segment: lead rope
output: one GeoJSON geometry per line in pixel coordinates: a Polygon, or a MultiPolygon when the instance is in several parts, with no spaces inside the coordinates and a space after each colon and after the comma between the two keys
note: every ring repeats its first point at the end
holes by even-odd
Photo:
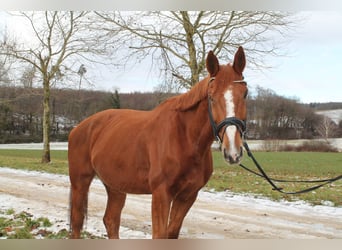
{"type": "Polygon", "coordinates": [[[306,193],[312,191],[330,183],[334,182],[340,179],[342,179],[342,175],[340,175],[334,178],[321,180],[303,180],[305,181],[297,180],[293,181],[289,180],[281,180],[270,178],[265,172],[261,166],[257,161],[251,151],[246,141],[245,142],[244,140],[243,145],[246,150],[249,157],[251,158],[255,165],[258,169],[260,173],[258,173],[248,168],[242,164],[239,164],[239,166],[248,171],[267,180],[269,184],[273,187],[273,190],[275,190],[281,193],[286,194],[297,194],[306,193]],[[323,183],[306,189],[294,192],[286,192],[282,190],[284,189],[279,187],[273,182],[278,182],[299,183],[323,183]]]}

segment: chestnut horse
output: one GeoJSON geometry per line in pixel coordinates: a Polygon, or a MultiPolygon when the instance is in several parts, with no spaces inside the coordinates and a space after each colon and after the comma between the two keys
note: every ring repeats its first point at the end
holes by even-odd
{"type": "Polygon", "coordinates": [[[88,117],[72,130],[69,136],[68,155],[71,186],[70,201],[71,238],[79,238],[87,208],[87,200],[89,187],[95,175],[102,181],[106,189],[108,197],[107,205],[103,220],[109,238],[119,238],[119,231],[121,212],[124,205],[127,193],[138,194],[152,194],[152,232],[153,238],[178,238],[184,218],[196,199],[198,192],[208,182],[213,170],[211,147],[215,136],[220,139],[222,153],[226,161],[231,164],[239,163],[242,156],[242,136],[241,132],[246,118],[246,98],[247,88],[242,75],[245,65],[245,54],[243,48],[239,47],[234,57],[233,64],[219,65],[219,61],[212,51],[207,54],[206,65],[209,75],[194,86],[189,92],[170,98],[151,111],[142,111],[118,109],[105,110],[88,117]],[[219,121],[233,119],[234,121],[223,123],[219,121]]]}

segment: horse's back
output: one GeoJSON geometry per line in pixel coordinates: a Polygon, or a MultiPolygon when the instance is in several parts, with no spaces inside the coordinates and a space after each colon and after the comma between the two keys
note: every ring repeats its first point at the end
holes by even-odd
{"type": "Polygon", "coordinates": [[[129,132],[134,133],[134,128],[139,129],[144,122],[144,118],[148,112],[132,110],[109,109],[97,113],[89,117],[84,120],[72,130],[69,136],[69,140],[68,147],[70,153],[75,151],[79,152],[81,151],[83,152],[88,151],[89,154],[97,143],[99,139],[101,144],[108,140],[114,140],[116,135],[121,136],[125,135],[125,130],[127,130],[127,135],[129,132]],[[144,116],[140,117],[142,113],[144,116]]]}

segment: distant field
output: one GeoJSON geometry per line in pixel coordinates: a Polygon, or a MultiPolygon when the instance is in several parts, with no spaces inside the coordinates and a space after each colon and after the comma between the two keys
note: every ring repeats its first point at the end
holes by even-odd
{"type": "MultiPolygon", "coordinates": [[[[247,172],[238,166],[230,166],[225,163],[220,152],[213,152],[214,166],[214,173],[206,187],[208,189],[214,189],[218,191],[228,190],[239,193],[252,193],[256,195],[262,195],[277,200],[281,199],[292,200],[306,200],[313,204],[324,204],[328,201],[333,202],[335,206],[342,206],[342,180],[335,182],[310,193],[299,195],[284,195],[272,190],[271,186],[264,180],[247,172]]],[[[274,178],[285,179],[315,179],[330,178],[342,174],[342,153],[316,153],[278,152],[256,152],[255,156],[268,174],[274,178]]],[[[68,174],[67,151],[63,150],[56,150],[52,151],[52,162],[46,165],[40,164],[41,154],[41,150],[28,150],[0,149],[0,166],[14,168],[40,171],[63,174],[68,174]]],[[[306,187],[298,184],[278,184],[287,191],[294,191],[306,187]]],[[[243,163],[248,166],[253,167],[253,162],[245,155],[243,163]]]]}

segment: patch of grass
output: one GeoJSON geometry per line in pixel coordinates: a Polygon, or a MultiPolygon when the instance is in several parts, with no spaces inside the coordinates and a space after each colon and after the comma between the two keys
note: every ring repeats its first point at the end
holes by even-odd
{"type": "Polygon", "coordinates": [[[42,217],[37,219],[38,223],[44,227],[51,227],[52,225],[52,223],[48,220],[50,219],[42,217]]]}
{"type": "Polygon", "coordinates": [[[49,233],[46,238],[51,239],[68,239],[69,237],[69,231],[65,229],[62,229],[60,230],[56,233],[49,233]]]}
{"type": "Polygon", "coordinates": [[[7,227],[11,225],[10,220],[8,220],[8,219],[4,217],[0,217],[0,237],[5,234],[5,231],[3,233],[3,230],[7,230],[6,229],[7,227]]]}
{"type": "Polygon", "coordinates": [[[9,215],[8,211],[10,210],[4,211],[0,211],[0,215],[3,214],[7,216],[5,217],[0,217],[0,237],[3,237],[9,239],[30,239],[34,238],[34,237],[31,232],[33,230],[41,226],[40,222],[37,220],[32,219],[32,215],[26,212],[22,212],[16,215],[13,209],[11,209],[11,213],[9,215]]]}
{"type": "MultiPolygon", "coordinates": [[[[49,219],[44,217],[34,218],[34,216],[29,213],[25,212],[15,213],[13,209],[10,210],[14,212],[10,215],[5,211],[0,210],[0,238],[7,239],[33,239],[37,238],[58,239],[65,239],[69,238],[69,231],[65,228],[60,230],[57,232],[52,232],[49,228],[54,225],[49,221],[49,219]]],[[[96,239],[101,238],[91,234],[87,232],[82,232],[81,237],[85,239],[96,239]]]]}
{"type": "Polygon", "coordinates": [[[8,167],[18,169],[41,171],[57,174],[63,174],[67,175],[68,173],[67,151],[57,150],[51,151],[51,157],[52,161],[48,164],[42,164],[41,162],[42,150],[24,150],[0,149],[0,166],[4,167],[8,167]]]}
{"type": "Polygon", "coordinates": [[[32,239],[34,238],[32,234],[30,232],[28,228],[24,227],[25,228],[21,228],[15,229],[14,233],[13,233],[9,235],[8,235],[7,239],[32,239]]]}
{"type": "MultiPolygon", "coordinates": [[[[235,165],[230,166],[226,164],[220,152],[213,152],[214,168],[214,172],[206,187],[218,191],[228,190],[238,193],[246,193],[259,194],[277,200],[284,199],[293,201],[298,199],[305,200],[313,204],[321,204],[325,201],[329,201],[333,202],[335,206],[342,206],[342,201],[341,197],[342,189],[342,180],[327,185],[319,189],[305,194],[295,195],[285,195],[273,190],[266,180],[252,174],[235,165]]],[[[337,153],[283,152],[257,152],[253,154],[269,176],[278,179],[300,180],[319,179],[323,179],[335,177],[342,174],[342,154],[337,153]]],[[[279,186],[284,188],[284,191],[297,191],[311,186],[315,184],[282,183],[277,183],[279,186]]],[[[245,155],[242,163],[245,165],[258,172],[250,158],[245,155]]]]}
{"type": "Polygon", "coordinates": [[[6,215],[11,215],[15,213],[14,209],[10,209],[6,210],[6,215]]]}

